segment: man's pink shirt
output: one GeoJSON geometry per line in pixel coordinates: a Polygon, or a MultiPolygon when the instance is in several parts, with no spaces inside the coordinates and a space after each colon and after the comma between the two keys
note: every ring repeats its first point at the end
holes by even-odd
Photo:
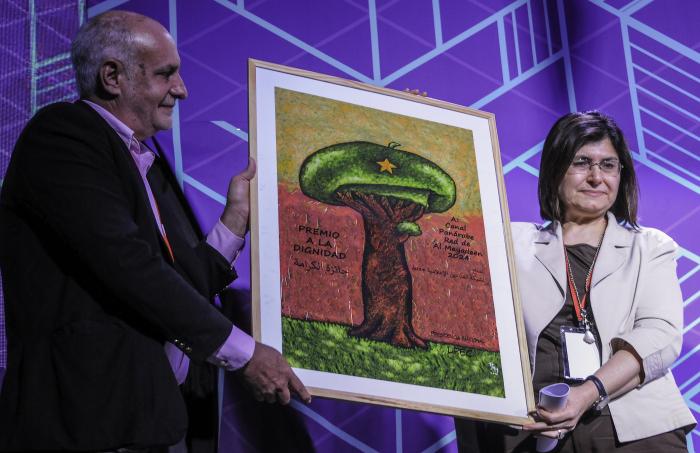
{"type": "MultiPolygon", "coordinates": [[[[149,199],[150,206],[159,232],[164,236],[165,229],[160,220],[158,209],[146,176],[155,158],[155,154],[136,138],[133,131],[115,116],[101,106],[86,100],[82,101],[92,107],[115,131],[125,143],[137,167],[149,199]]],[[[231,371],[243,367],[252,357],[255,346],[254,339],[234,325],[225,343],[207,360],[216,365],[231,371]]],[[[216,250],[233,265],[245,242],[243,238],[239,237],[229,230],[219,219],[206,238],[207,243],[216,250]]],[[[189,359],[183,352],[170,342],[166,342],[165,351],[178,383],[183,383],[186,377],[189,366],[189,359]]]]}

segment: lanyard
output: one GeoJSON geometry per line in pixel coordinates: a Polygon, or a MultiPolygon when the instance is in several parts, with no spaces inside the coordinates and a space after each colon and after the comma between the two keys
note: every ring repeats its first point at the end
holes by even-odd
{"type": "Polygon", "coordinates": [[[157,219],[157,225],[160,233],[168,251],[172,262],[175,262],[174,254],[166,233],[165,228],[162,222],[158,205],[154,198],[154,203],[156,207],[157,219]]]}
{"type": "MultiPolygon", "coordinates": [[[[159,232],[168,251],[170,259],[174,263],[175,261],[174,254],[165,229],[161,216],[158,204],[153,193],[150,183],[146,175],[147,171],[141,175],[148,198],[151,203],[151,207],[156,221],[156,225],[159,232]]],[[[151,162],[151,166],[156,164],[155,160],[160,156],[144,142],[136,141],[136,142],[140,149],[141,145],[142,145],[152,152],[154,156],[154,160],[151,162]]],[[[141,173],[140,168],[138,173],[141,173]]]]}
{"type": "Polygon", "coordinates": [[[582,298],[579,297],[579,293],[574,280],[573,274],[566,249],[564,246],[564,255],[566,264],[567,278],[572,299],[576,315],[578,321],[583,324],[585,330],[584,341],[589,344],[594,342],[595,339],[590,329],[591,324],[586,307],[586,303],[590,292],[592,277],[592,273],[601,247],[605,232],[603,232],[591,264],[588,270],[585,282],[584,293],[582,298]]]}

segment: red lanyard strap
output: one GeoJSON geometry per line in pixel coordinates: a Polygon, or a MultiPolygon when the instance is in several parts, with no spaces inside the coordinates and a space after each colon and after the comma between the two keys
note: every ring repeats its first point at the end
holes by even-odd
{"type": "Polygon", "coordinates": [[[588,321],[585,312],[585,308],[591,285],[592,279],[592,274],[602,243],[605,233],[603,232],[591,264],[588,270],[586,278],[583,298],[580,298],[574,279],[573,274],[569,260],[567,251],[565,246],[564,252],[569,289],[578,321],[588,321]]]}
{"type": "Polygon", "coordinates": [[[159,231],[165,244],[172,262],[175,262],[174,254],[166,233],[165,228],[162,222],[158,204],[155,200],[155,196],[153,197],[158,217],[157,222],[158,220],[159,231]]]}
{"type": "Polygon", "coordinates": [[[585,310],[586,301],[590,288],[593,264],[590,268],[585,283],[585,290],[583,298],[579,299],[578,291],[575,284],[567,254],[565,251],[565,256],[567,268],[567,277],[569,286],[569,290],[571,295],[575,311],[578,321],[583,321],[582,310],[585,310]]]}

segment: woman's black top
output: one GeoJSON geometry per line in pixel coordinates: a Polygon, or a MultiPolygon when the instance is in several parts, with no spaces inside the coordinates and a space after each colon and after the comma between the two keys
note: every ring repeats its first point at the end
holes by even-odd
{"type": "MultiPolygon", "coordinates": [[[[564,374],[562,357],[563,353],[560,335],[560,326],[578,326],[579,324],[577,320],[567,280],[565,304],[557,314],[541,333],[537,343],[533,381],[533,385],[536,398],[540,389],[548,385],[564,381],[564,374]]],[[[585,291],[585,282],[587,274],[596,253],[596,247],[586,244],[578,244],[565,246],[580,299],[582,299],[585,291]]],[[[595,327],[594,314],[591,308],[589,295],[586,299],[586,307],[589,319],[593,325],[592,330],[595,336],[600,352],[600,343],[599,336],[595,327]]]]}

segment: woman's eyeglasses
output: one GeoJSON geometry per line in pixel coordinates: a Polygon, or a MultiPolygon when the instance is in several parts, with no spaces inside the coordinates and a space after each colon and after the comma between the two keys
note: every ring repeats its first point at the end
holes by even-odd
{"type": "Polygon", "coordinates": [[[571,172],[581,174],[592,172],[594,166],[598,166],[601,172],[606,175],[618,175],[623,167],[619,160],[612,158],[608,159],[604,159],[598,162],[594,162],[590,159],[585,157],[580,157],[575,159],[570,165],[571,172]]]}

